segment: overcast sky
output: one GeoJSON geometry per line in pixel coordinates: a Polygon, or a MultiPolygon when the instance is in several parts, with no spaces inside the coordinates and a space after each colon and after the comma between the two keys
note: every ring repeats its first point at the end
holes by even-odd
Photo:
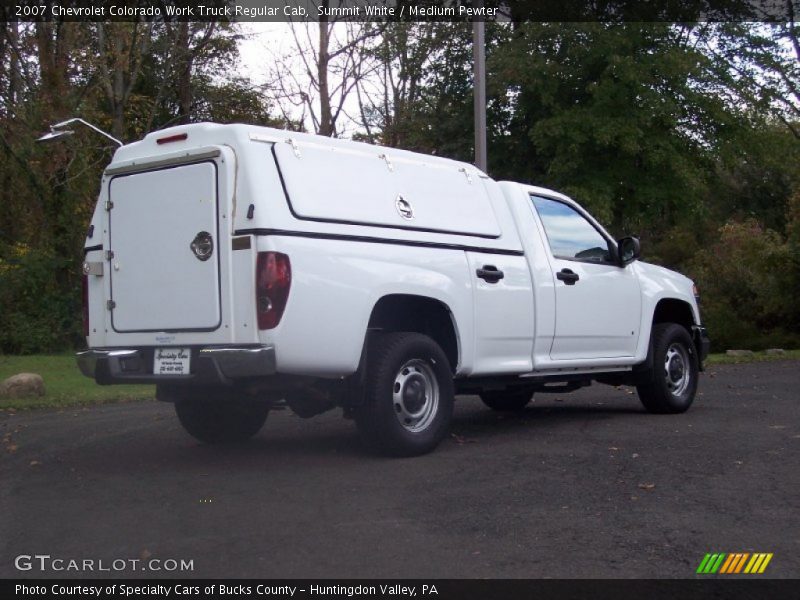
{"type": "Polygon", "coordinates": [[[250,78],[254,83],[261,84],[266,81],[267,71],[267,62],[271,54],[284,48],[291,49],[293,42],[288,23],[253,22],[255,23],[240,23],[241,30],[245,35],[245,39],[241,41],[239,47],[241,59],[240,71],[242,75],[250,78]]]}
{"type": "MultiPolygon", "coordinates": [[[[286,22],[247,22],[239,24],[244,35],[244,39],[239,43],[240,57],[239,73],[243,76],[249,78],[255,86],[264,84],[269,80],[270,62],[277,56],[282,56],[296,52],[295,43],[290,24],[286,22]]],[[[342,132],[342,137],[351,137],[357,130],[355,123],[348,121],[346,116],[342,115],[337,126],[342,132]]],[[[345,104],[345,111],[353,115],[358,114],[358,107],[355,94],[351,94],[345,104]]],[[[315,131],[312,124],[307,117],[306,127],[309,132],[315,131]]],[[[301,110],[297,109],[293,117],[300,118],[301,110]]],[[[317,27],[317,23],[308,23],[312,27],[317,27]]],[[[278,115],[277,109],[273,108],[273,114],[278,115]]],[[[335,27],[344,26],[336,23],[335,27]]]]}

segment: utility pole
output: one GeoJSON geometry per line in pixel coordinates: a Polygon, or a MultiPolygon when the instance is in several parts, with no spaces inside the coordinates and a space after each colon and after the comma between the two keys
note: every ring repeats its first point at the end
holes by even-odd
{"type": "MultiPolygon", "coordinates": [[[[486,107],[486,83],[485,60],[485,23],[477,17],[473,24],[473,62],[474,84],[474,124],[475,146],[475,166],[486,173],[487,167],[486,107]]],[[[473,5],[479,9],[483,4],[482,0],[476,0],[473,5]]]]}

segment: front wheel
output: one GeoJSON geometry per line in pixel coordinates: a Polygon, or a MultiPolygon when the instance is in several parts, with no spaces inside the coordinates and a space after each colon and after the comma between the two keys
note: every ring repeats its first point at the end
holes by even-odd
{"type": "MultiPolygon", "coordinates": [[[[232,390],[225,389],[219,390],[198,389],[168,394],[174,402],[175,410],[180,423],[187,432],[199,441],[210,444],[241,442],[253,437],[262,427],[266,420],[269,412],[269,403],[245,397],[232,390]]],[[[165,393],[160,391],[159,395],[163,400],[165,393]]]]}
{"type": "Polygon", "coordinates": [[[651,351],[653,360],[651,382],[637,386],[637,391],[643,405],[649,412],[662,414],[685,412],[691,406],[696,393],[699,375],[698,357],[689,332],[683,326],[672,323],[659,323],[653,327],[651,351]]]}
{"type": "Polygon", "coordinates": [[[371,346],[367,363],[364,404],[356,409],[354,414],[359,434],[367,446],[384,454],[396,456],[414,456],[432,451],[447,433],[452,416],[454,399],[453,378],[448,359],[437,343],[427,336],[415,333],[386,333],[378,336],[371,346]]]}

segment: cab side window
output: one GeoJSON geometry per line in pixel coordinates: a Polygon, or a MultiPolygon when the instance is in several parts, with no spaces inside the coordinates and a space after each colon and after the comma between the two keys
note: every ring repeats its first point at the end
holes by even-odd
{"type": "Polygon", "coordinates": [[[607,240],[598,230],[577,211],[565,203],[551,199],[535,196],[531,196],[533,202],[545,229],[551,250],[554,256],[558,258],[591,262],[607,262],[611,259],[607,240]]]}

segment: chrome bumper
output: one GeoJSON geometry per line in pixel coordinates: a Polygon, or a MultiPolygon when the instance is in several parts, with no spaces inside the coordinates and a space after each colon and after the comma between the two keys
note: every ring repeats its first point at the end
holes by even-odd
{"type": "Polygon", "coordinates": [[[152,374],[153,348],[125,349],[92,349],[77,353],[77,363],[82,373],[102,384],[125,383],[148,383],[183,380],[194,380],[198,382],[216,381],[217,382],[240,378],[270,376],[276,372],[275,350],[273,346],[247,346],[243,347],[214,347],[192,348],[192,373],[187,375],[156,375],[152,374]]]}

